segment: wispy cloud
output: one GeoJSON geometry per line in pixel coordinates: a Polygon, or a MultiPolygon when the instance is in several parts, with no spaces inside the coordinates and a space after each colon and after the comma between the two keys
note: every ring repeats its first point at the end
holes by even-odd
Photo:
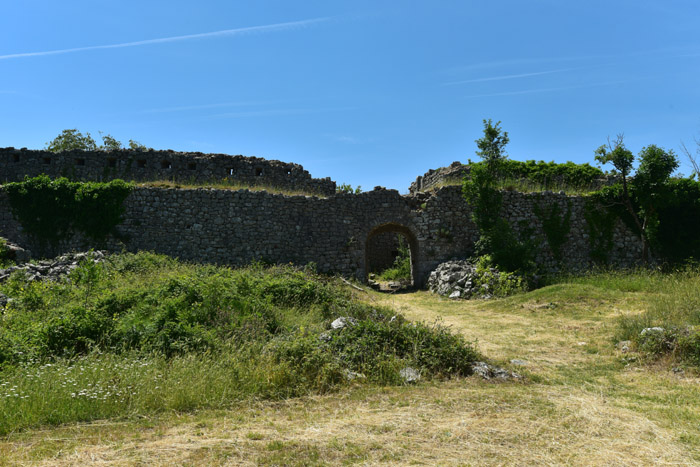
{"type": "Polygon", "coordinates": [[[325,17],[298,21],[224,30],[195,34],[176,36],[115,44],[91,46],[45,51],[0,55],[0,60],[55,55],[97,50],[124,48],[192,40],[266,33],[297,29],[301,29],[313,25],[327,21],[331,18],[325,17]]]}
{"type": "Polygon", "coordinates": [[[564,68],[566,69],[561,69],[527,73],[504,75],[489,77],[472,79],[449,82],[442,84],[446,85],[455,85],[479,82],[496,81],[522,78],[536,76],[558,73],[575,70],[577,68],[564,68]]]}
{"type": "Polygon", "coordinates": [[[465,98],[479,98],[486,97],[509,96],[542,93],[560,91],[593,87],[608,86],[627,83],[632,80],[621,80],[617,81],[613,81],[580,85],[560,87],[540,88],[508,92],[491,93],[487,94],[482,94],[463,96],[465,98]]]}
{"type": "Polygon", "coordinates": [[[530,58],[521,58],[500,60],[475,63],[453,67],[442,71],[445,73],[454,74],[469,71],[497,68],[505,68],[517,66],[538,65],[549,63],[557,63],[576,62],[612,58],[614,56],[606,55],[593,55],[589,56],[552,57],[530,58]]]}
{"type": "Polygon", "coordinates": [[[357,138],[350,136],[338,136],[334,138],[334,139],[339,142],[349,144],[359,144],[360,142],[357,138]]]}
{"type": "Polygon", "coordinates": [[[309,114],[345,111],[356,110],[356,107],[339,107],[337,108],[318,108],[314,109],[310,108],[300,108],[278,109],[256,110],[236,112],[232,112],[210,115],[203,118],[236,118],[259,117],[266,117],[283,116],[309,114]]]}
{"type": "MultiPolygon", "coordinates": [[[[218,103],[171,107],[148,109],[138,112],[146,114],[155,113],[161,113],[178,112],[196,110],[204,110],[217,108],[238,107],[242,107],[264,105],[274,104],[270,102],[227,102],[225,103],[218,103]]],[[[275,103],[279,105],[279,102],[275,103]]]]}

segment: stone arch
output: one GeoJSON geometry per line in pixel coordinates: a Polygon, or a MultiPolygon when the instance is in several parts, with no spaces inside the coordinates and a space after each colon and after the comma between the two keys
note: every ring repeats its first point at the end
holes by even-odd
{"type": "Polygon", "coordinates": [[[398,223],[391,222],[378,225],[371,229],[365,240],[364,246],[364,266],[365,276],[363,279],[366,281],[369,275],[371,267],[370,249],[371,241],[376,236],[387,233],[393,233],[402,235],[407,240],[410,252],[411,260],[411,282],[414,287],[419,285],[418,266],[419,246],[418,241],[414,233],[407,227],[398,223]]]}

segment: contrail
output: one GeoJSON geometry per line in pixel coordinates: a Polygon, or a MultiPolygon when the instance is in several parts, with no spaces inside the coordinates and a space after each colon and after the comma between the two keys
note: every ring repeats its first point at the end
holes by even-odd
{"type": "Polygon", "coordinates": [[[130,42],[115,44],[91,46],[47,51],[0,55],[0,60],[63,54],[87,51],[119,48],[132,47],[181,41],[219,37],[244,35],[248,34],[274,32],[285,30],[302,28],[314,24],[325,22],[331,18],[325,17],[297,21],[225,30],[196,34],[169,37],[130,42]]]}
{"type": "Polygon", "coordinates": [[[481,82],[504,80],[513,79],[536,76],[545,75],[547,74],[558,73],[575,70],[577,68],[567,68],[565,69],[551,70],[545,71],[528,73],[505,75],[490,77],[473,79],[450,82],[444,83],[444,85],[454,85],[470,83],[481,82]]]}

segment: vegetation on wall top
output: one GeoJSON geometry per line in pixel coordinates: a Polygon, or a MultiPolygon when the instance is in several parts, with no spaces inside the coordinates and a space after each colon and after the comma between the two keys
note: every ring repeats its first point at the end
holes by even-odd
{"type": "MultiPolygon", "coordinates": [[[[108,151],[124,149],[125,147],[120,142],[110,135],[99,132],[103,143],[99,146],[88,131],[84,135],[76,129],[65,129],[55,138],[51,141],[46,143],[46,150],[53,152],[57,152],[74,150],[97,151],[108,151]]],[[[147,150],[147,147],[133,140],[129,140],[127,148],[133,150],[147,150]]]]}

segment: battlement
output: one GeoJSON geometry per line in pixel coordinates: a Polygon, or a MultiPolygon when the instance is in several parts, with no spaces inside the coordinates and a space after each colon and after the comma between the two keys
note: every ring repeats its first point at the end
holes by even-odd
{"type": "Polygon", "coordinates": [[[138,182],[165,180],[206,184],[206,183],[237,182],[247,185],[263,185],[284,189],[304,191],[325,196],[334,195],[337,184],[328,177],[323,179],[313,178],[301,165],[297,164],[240,155],[210,154],[195,152],[177,152],[170,150],[150,150],[144,151],[127,149],[114,151],[65,151],[56,153],[42,150],[17,149],[10,147],[0,149],[0,183],[24,180],[25,175],[32,177],[43,174],[53,177],[64,176],[74,180],[89,181],[106,181],[118,178],[138,182]]]}

